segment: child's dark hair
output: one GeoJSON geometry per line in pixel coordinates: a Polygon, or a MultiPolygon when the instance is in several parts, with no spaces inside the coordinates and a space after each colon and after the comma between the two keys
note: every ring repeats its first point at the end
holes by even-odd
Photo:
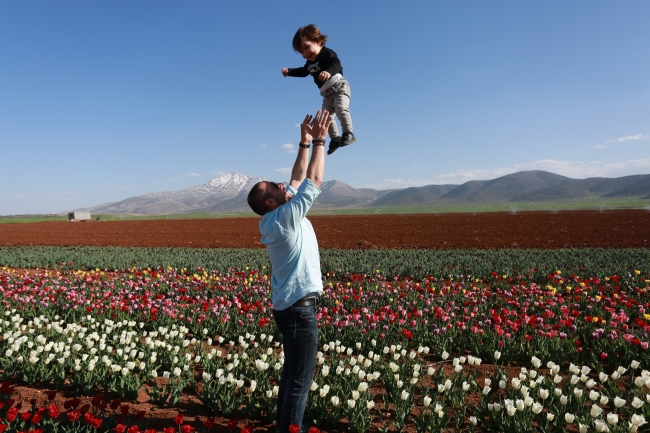
{"type": "Polygon", "coordinates": [[[301,52],[302,46],[303,41],[308,41],[317,43],[324,46],[328,39],[328,37],[320,32],[320,30],[317,26],[313,24],[309,24],[298,29],[293,38],[292,45],[293,49],[297,52],[301,52]]]}

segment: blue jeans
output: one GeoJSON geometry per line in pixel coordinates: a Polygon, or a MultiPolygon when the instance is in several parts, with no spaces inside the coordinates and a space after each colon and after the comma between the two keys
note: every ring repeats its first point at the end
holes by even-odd
{"type": "Polygon", "coordinates": [[[281,334],[285,358],[279,386],[277,413],[277,428],[280,433],[288,433],[290,424],[302,426],[302,420],[308,396],[313,380],[318,342],[318,330],[316,318],[316,306],[308,306],[304,307],[290,307],[284,310],[273,310],[273,316],[281,334]]]}

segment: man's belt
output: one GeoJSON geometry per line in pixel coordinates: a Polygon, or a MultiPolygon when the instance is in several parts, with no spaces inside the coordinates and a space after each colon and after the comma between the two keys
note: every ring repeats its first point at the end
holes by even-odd
{"type": "Polygon", "coordinates": [[[316,306],[318,302],[318,298],[313,296],[309,297],[306,297],[299,300],[294,303],[291,307],[299,307],[316,306]]]}

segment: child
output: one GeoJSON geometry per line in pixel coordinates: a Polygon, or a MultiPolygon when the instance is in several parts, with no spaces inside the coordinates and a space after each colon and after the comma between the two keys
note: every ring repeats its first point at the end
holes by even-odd
{"type": "Polygon", "coordinates": [[[343,68],[335,52],[324,46],[328,38],[320,32],[317,26],[310,24],[299,29],[294,36],[292,43],[294,50],[299,53],[307,60],[305,66],[297,68],[286,68],[282,69],[283,76],[306,77],[311,74],[323,97],[322,109],[336,114],[340,121],[343,134],[339,136],[337,125],[334,121],[330,124],[328,132],[331,140],[327,154],[331,154],[337,149],[356,142],[349,110],[349,102],[351,97],[349,84],[343,77],[343,68]]]}

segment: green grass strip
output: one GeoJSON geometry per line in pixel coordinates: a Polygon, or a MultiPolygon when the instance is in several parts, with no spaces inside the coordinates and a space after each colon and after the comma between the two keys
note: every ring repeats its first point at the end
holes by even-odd
{"type": "MultiPolygon", "coordinates": [[[[331,250],[321,249],[321,267],[323,272],[373,274],[378,270],[382,275],[406,277],[420,279],[430,276],[438,278],[462,275],[483,279],[491,278],[492,272],[510,276],[529,274],[535,281],[544,282],[549,273],[557,270],[585,277],[601,277],[632,272],[636,269],[647,275],[650,270],[650,249],[569,249],[551,250],[529,249],[475,250],[331,250]]],[[[224,270],[229,268],[244,269],[259,269],[271,266],[265,249],[202,249],[168,248],[81,247],[0,247],[0,266],[26,268],[119,270],[133,267],[146,268],[167,267],[193,269],[197,267],[224,270]]]]}

